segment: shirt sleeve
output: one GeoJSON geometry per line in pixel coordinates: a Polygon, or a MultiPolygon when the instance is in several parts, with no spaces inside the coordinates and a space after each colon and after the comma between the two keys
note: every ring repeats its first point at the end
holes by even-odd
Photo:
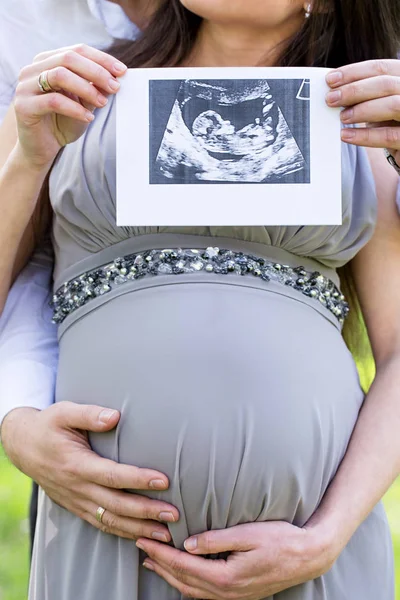
{"type": "Polygon", "coordinates": [[[13,99],[14,93],[14,86],[7,83],[6,77],[4,73],[4,67],[1,62],[1,56],[0,59],[0,125],[3,120],[8,110],[13,99]]]}
{"type": "Polygon", "coordinates": [[[49,306],[53,261],[51,249],[47,247],[38,251],[16,281],[9,294],[6,305],[0,320],[0,426],[7,413],[16,408],[31,407],[41,410],[49,406],[54,400],[55,383],[58,358],[57,328],[51,321],[52,312],[49,306]]]}
{"type": "Polygon", "coordinates": [[[18,77],[18,72],[13,72],[8,61],[6,59],[9,53],[12,54],[13,50],[10,48],[9,52],[7,52],[7,43],[8,39],[7,32],[7,25],[4,18],[4,15],[0,13],[0,125],[9,108],[14,96],[18,77]]]}

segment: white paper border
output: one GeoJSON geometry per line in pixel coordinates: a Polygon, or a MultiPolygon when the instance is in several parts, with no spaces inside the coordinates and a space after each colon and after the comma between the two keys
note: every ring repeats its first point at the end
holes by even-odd
{"type": "Polygon", "coordinates": [[[117,97],[117,226],[206,226],[311,225],[340,225],[342,221],[341,180],[341,150],[339,109],[329,108],[324,101],[328,88],[324,78],[329,70],[316,68],[258,68],[179,68],[157,69],[130,69],[121,81],[122,85],[117,97]],[[310,129],[311,184],[183,184],[149,185],[149,80],[231,79],[309,79],[311,88],[310,129]]]}

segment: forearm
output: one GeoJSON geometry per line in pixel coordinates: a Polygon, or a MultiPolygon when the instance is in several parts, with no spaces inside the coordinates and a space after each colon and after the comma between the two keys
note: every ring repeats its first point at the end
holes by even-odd
{"type": "Polygon", "coordinates": [[[23,472],[27,473],[26,468],[21,462],[18,446],[21,437],[26,441],[29,436],[29,430],[34,424],[34,420],[39,410],[32,408],[18,408],[13,410],[6,416],[1,424],[0,429],[1,439],[4,450],[7,456],[14,466],[23,472]]]}
{"type": "Polygon", "coordinates": [[[51,248],[47,246],[39,249],[18,278],[9,293],[3,314],[0,318],[0,425],[6,414],[18,407],[31,407],[43,409],[53,404],[58,355],[57,327],[51,322],[52,312],[48,302],[51,285],[53,262],[51,248]]]}
{"type": "MultiPolygon", "coordinates": [[[[0,313],[2,312],[12,280],[13,268],[21,242],[31,218],[50,166],[38,168],[31,166],[25,159],[17,143],[0,173],[0,208],[2,216],[0,223],[0,243],[1,247],[0,260],[0,313]]],[[[31,242],[33,250],[33,240],[31,242]]]]}
{"type": "Polygon", "coordinates": [[[307,525],[321,528],[327,532],[335,532],[335,542],[344,547],[360,525],[379,501],[400,473],[400,399],[399,395],[400,383],[400,355],[396,355],[378,368],[377,375],[361,411],[345,456],[318,509],[307,525]]]}

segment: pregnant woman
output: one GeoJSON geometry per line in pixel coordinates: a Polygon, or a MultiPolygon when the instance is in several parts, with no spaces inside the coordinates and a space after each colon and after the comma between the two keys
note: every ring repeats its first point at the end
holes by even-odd
{"type": "MultiPolygon", "coordinates": [[[[395,206],[396,175],[380,150],[369,156],[356,145],[343,144],[343,225],[325,227],[117,227],[115,216],[115,78],[125,70],[109,55],[85,46],[41,55],[22,72],[15,107],[20,138],[0,178],[8,238],[9,271],[3,273],[1,294],[34,245],[24,230],[34,210],[36,231],[46,225],[44,205],[48,196],[53,210],[52,233],[55,252],[54,310],[59,327],[60,355],[56,400],[111,406],[122,413],[116,431],[89,436],[93,448],[103,457],[164,472],[171,482],[168,492],[142,492],[177,506],[180,519],[169,525],[172,545],[143,538],[136,542],[99,531],[41,494],[29,596],[30,600],[176,600],[187,596],[204,599],[289,600],[393,599],[393,561],[390,534],[380,499],[399,471],[400,453],[398,448],[400,363],[399,287],[400,225],[395,206]],[[336,270],[351,262],[357,292],[364,310],[377,363],[377,378],[365,403],[354,362],[340,332],[348,311],[336,270]]],[[[332,66],[396,55],[396,36],[390,25],[399,15],[391,0],[324,2],[304,6],[301,0],[234,1],[230,0],[163,0],[138,43],[122,43],[111,51],[130,67],[153,66],[315,65],[332,66]]],[[[331,85],[346,83],[330,96],[331,105],[361,104],[343,115],[344,122],[371,121],[369,111],[379,95],[389,98],[393,92],[386,62],[375,62],[331,74],[331,85]],[[351,77],[363,82],[351,86],[351,77]]],[[[343,140],[380,146],[379,127],[343,134],[343,140]]],[[[391,119],[392,100],[380,104],[379,122],[391,119]]],[[[89,505],[86,511],[107,523],[105,512],[89,505]]],[[[132,179],[132,203],[148,201],[137,195],[132,179]]]]}

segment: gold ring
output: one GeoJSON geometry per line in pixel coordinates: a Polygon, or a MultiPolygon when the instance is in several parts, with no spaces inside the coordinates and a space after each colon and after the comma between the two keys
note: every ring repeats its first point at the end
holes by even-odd
{"type": "Polygon", "coordinates": [[[99,523],[102,523],[103,517],[106,510],[106,509],[100,506],[97,510],[96,513],[96,518],[99,523]]]}
{"type": "Polygon", "coordinates": [[[53,92],[54,90],[50,84],[49,85],[48,76],[48,71],[43,71],[39,76],[38,81],[38,85],[42,93],[46,93],[53,92]]]}

